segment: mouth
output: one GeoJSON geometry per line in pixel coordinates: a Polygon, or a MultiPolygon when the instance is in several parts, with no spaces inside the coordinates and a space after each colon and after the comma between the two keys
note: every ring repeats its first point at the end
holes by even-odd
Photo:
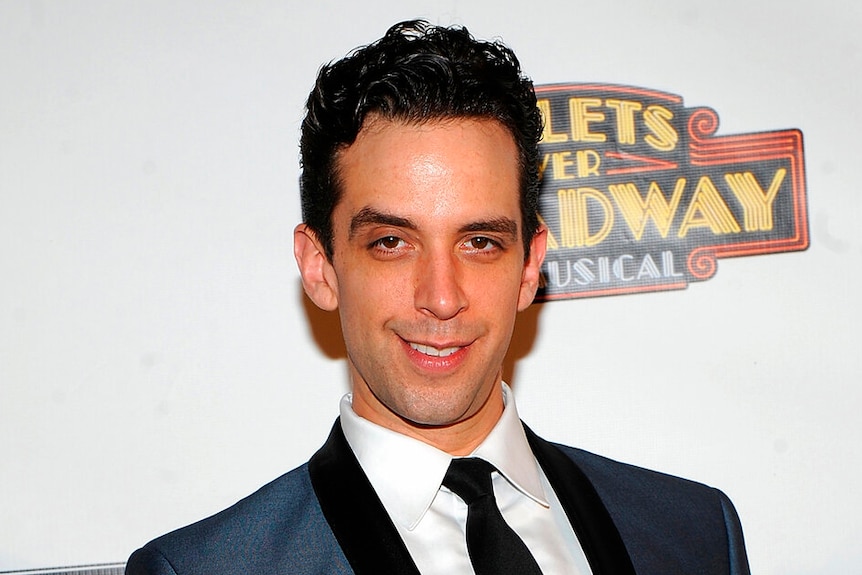
{"type": "Polygon", "coordinates": [[[414,350],[422,354],[432,357],[439,357],[443,358],[451,355],[463,348],[460,346],[456,346],[440,348],[437,348],[433,346],[412,342],[408,342],[409,346],[414,350]]]}

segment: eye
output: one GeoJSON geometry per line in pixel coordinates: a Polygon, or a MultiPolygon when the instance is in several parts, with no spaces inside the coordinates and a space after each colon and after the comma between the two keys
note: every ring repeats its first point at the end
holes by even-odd
{"type": "Polygon", "coordinates": [[[387,236],[376,241],[375,244],[385,249],[397,249],[402,242],[400,238],[393,236],[387,236]]]}
{"type": "Polygon", "coordinates": [[[407,247],[407,243],[400,237],[392,235],[388,235],[375,240],[369,246],[371,250],[381,255],[386,255],[398,253],[407,247]]]}
{"type": "Polygon", "coordinates": [[[485,236],[477,236],[471,238],[465,242],[465,247],[469,250],[480,252],[487,252],[500,247],[499,243],[485,236]]]}

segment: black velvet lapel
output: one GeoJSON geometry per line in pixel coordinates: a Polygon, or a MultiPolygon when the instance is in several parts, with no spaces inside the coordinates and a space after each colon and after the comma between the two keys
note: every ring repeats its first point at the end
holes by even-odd
{"type": "Polygon", "coordinates": [[[309,471],[312,484],[325,518],[356,575],[373,575],[392,574],[402,575],[420,574],[401,538],[346,441],[339,420],[336,420],[329,437],[324,445],[309,461],[309,471]]]}
{"type": "Polygon", "coordinates": [[[608,512],[588,478],[572,460],[550,443],[540,438],[525,425],[527,438],[536,458],[552,486],[564,509],[584,551],[594,575],[635,575],[635,571],[620,534],[608,512]]]}

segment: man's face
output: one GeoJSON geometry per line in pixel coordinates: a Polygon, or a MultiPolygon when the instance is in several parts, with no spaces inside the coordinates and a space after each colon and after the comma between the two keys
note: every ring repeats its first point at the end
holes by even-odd
{"type": "Polygon", "coordinates": [[[320,265],[326,288],[309,288],[307,273],[303,272],[307,292],[323,308],[338,307],[348,355],[354,411],[373,422],[426,440],[448,450],[452,446],[432,435],[485,436],[497,420],[503,408],[500,391],[501,366],[510,341],[516,313],[529,305],[535,293],[544,247],[544,230],[533,239],[530,256],[525,262],[521,226],[518,154],[509,131],[495,121],[466,119],[444,120],[415,125],[374,118],[368,120],[354,143],[341,152],[337,160],[343,194],[333,213],[333,259],[320,265]]]}

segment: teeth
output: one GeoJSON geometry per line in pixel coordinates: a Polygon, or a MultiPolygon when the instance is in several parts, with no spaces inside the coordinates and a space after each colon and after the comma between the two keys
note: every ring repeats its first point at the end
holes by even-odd
{"type": "Polygon", "coordinates": [[[426,355],[437,357],[446,357],[454,353],[460,349],[460,347],[451,347],[442,349],[438,349],[432,346],[415,343],[408,344],[415,350],[426,355]]]}

